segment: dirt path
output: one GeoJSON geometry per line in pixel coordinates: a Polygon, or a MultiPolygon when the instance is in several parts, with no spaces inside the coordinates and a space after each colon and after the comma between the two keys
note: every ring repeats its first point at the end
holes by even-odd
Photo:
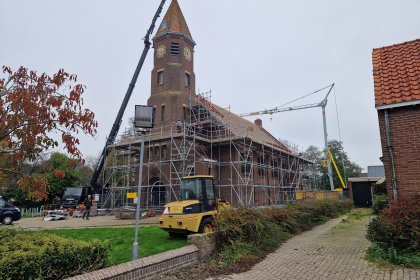
{"type": "MultiPolygon", "coordinates": [[[[42,217],[28,218],[23,218],[18,221],[13,223],[14,227],[18,228],[29,229],[48,229],[71,228],[101,227],[120,226],[130,226],[135,225],[135,220],[122,220],[118,219],[113,216],[96,216],[91,218],[88,220],[84,220],[80,218],[76,218],[70,217],[66,220],[54,221],[44,221],[42,217]]],[[[140,224],[145,225],[158,225],[158,217],[148,217],[140,219],[140,224]]]]}
{"type": "Polygon", "coordinates": [[[420,279],[420,270],[396,268],[397,269],[384,268],[380,268],[364,260],[365,251],[369,245],[369,241],[365,239],[366,226],[370,218],[365,216],[364,217],[343,219],[343,217],[332,220],[323,225],[316,227],[312,230],[299,235],[289,240],[273,253],[269,254],[264,260],[256,265],[249,271],[245,273],[231,275],[222,279],[239,279],[244,280],[248,279],[253,280],[262,279],[266,280],[271,279],[310,279],[314,280],[321,279],[338,279],[342,280],[349,279],[420,279]]]}

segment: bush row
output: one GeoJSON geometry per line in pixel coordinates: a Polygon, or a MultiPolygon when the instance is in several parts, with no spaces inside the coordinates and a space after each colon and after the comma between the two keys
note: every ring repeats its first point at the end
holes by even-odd
{"type": "Polygon", "coordinates": [[[388,208],[381,211],[378,216],[373,219],[368,226],[367,236],[369,240],[377,243],[385,247],[393,247],[402,250],[420,251],[420,204],[419,206],[420,197],[412,197],[414,198],[401,200],[397,203],[391,203],[388,208]]]}
{"type": "Polygon", "coordinates": [[[90,243],[69,239],[54,235],[31,231],[20,231],[12,229],[0,229],[0,271],[1,279],[61,279],[102,268],[106,265],[110,245],[106,242],[94,241],[90,243]]]}
{"type": "Polygon", "coordinates": [[[352,201],[346,201],[340,202],[334,201],[314,201],[310,202],[303,202],[292,204],[282,208],[276,208],[254,209],[247,208],[233,209],[222,213],[218,219],[219,232],[218,233],[218,251],[219,263],[221,267],[227,266],[247,258],[260,257],[277,248],[280,243],[292,235],[309,229],[321,223],[330,218],[336,217],[352,208],[352,201]]]}

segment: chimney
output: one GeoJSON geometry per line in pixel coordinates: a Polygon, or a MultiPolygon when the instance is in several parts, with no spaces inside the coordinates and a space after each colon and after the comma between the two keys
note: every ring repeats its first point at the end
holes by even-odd
{"type": "Polygon", "coordinates": [[[259,119],[257,119],[253,122],[260,127],[262,127],[262,120],[258,118],[259,119]]]}

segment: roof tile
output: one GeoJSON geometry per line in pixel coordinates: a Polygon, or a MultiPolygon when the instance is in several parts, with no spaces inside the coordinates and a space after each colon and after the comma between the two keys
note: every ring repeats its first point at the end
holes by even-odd
{"type": "Polygon", "coordinates": [[[375,97],[375,105],[378,106],[411,101],[416,100],[420,100],[420,39],[390,46],[374,49],[372,53],[372,57],[375,97]]]}

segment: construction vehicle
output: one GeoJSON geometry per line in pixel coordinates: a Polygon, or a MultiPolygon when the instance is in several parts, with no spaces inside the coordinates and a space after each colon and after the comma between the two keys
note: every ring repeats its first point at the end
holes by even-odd
{"type": "Polygon", "coordinates": [[[94,172],[92,176],[90,184],[94,189],[95,193],[101,193],[103,186],[98,183],[98,180],[102,171],[105,162],[105,158],[107,155],[107,146],[114,144],[115,140],[116,140],[123,116],[131,96],[134,90],[138,77],[140,73],[149,50],[152,44],[150,41],[150,37],[152,34],[155,27],[156,22],[159,17],[161,13],[166,0],[162,0],[152,20],[152,22],[144,38],[144,48],[128,88],[115,120],[111,130],[107,138],[105,146],[102,151],[98,162],[94,172]]]}
{"type": "Polygon", "coordinates": [[[82,204],[85,199],[89,195],[93,195],[93,193],[92,188],[85,186],[78,186],[76,187],[67,187],[62,197],[61,202],[63,208],[70,208],[74,209],[78,206],[76,205],[82,204]]]}
{"type": "Polygon", "coordinates": [[[213,176],[189,176],[181,179],[180,190],[181,200],[166,204],[163,214],[159,220],[160,228],[168,232],[171,237],[179,235],[186,235],[190,233],[209,233],[215,231],[215,217],[225,210],[231,208],[229,203],[216,197],[216,193],[213,176]]]}

